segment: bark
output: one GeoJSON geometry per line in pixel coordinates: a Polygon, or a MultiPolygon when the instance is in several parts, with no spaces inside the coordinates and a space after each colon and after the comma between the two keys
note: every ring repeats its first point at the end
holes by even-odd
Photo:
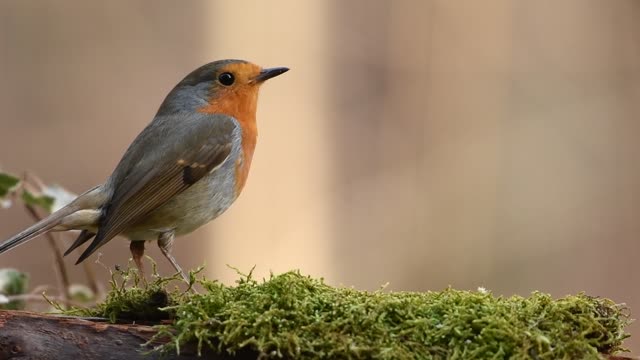
{"type": "MultiPolygon", "coordinates": [[[[0,360],[9,359],[27,359],[50,360],[71,359],[75,360],[86,359],[132,360],[139,359],[198,359],[195,347],[181,348],[181,354],[170,356],[155,352],[149,353],[150,347],[143,346],[155,333],[151,326],[138,324],[111,324],[99,319],[91,319],[51,315],[21,311],[0,311],[0,360]]],[[[234,357],[217,355],[203,349],[202,359],[256,359],[257,354],[250,352],[239,354],[234,357]]],[[[162,343],[158,341],[155,345],[162,343]]]]}

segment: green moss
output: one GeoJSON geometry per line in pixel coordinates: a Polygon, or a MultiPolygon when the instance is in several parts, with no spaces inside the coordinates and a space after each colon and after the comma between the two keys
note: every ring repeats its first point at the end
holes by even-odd
{"type": "MultiPolygon", "coordinates": [[[[159,277],[153,262],[153,281],[149,283],[141,281],[136,270],[129,268],[124,270],[118,269],[111,273],[110,289],[104,302],[100,303],[95,308],[80,308],[64,309],[50,301],[58,310],[66,314],[93,317],[102,317],[107,318],[112,322],[124,321],[153,322],[172,318],[173,312],[165,310],[166,306],[175,305],[188,300],[189,293],[177,289],[167,290],[167,286],[171,283],[182,283],[182,278],[177,274],[171,277],[159,277]]],[[[194,271],[193,276],[198,273],[194,271]]]]}
{"type": "MultiPolygon", "coordinates": [[[[243,274],[234,287],[228,287],[218,282],[202,279],[197,281],[206,291],[200,294],[175,290],[169,292],[163,315],[174,320],[172,325],[159,326],[159,336],[168,336],[173,340],[162,349],[173,352],[186,343],[197,343],[199,347],[210,347],[219,352],[234,353],[251,348],[267,357],[345,359],[545,359],[597,359],[599,354],[620,352],[622,341],[628,336],[623,329],[630,321],[625,308],[610,301],[581,294],[555,300],[546,294],[534,293],[528,297],[498,297],[486,292],[473,292],[448,289],[437,292],[367,292],[346,288],[336,288],[295,272],[288,272],[262,282],[243,274]]],[[[127,288],[114,280],[114,288],[106,302],[86,314],[114,319],[121,316],[145,312],[151,298],[165,287],[170,280],[158,278],[146,287],[127,288]]]]}

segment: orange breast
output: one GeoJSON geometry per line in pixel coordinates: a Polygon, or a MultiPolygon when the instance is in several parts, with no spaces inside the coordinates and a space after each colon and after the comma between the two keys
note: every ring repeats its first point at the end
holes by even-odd
{"type": "Polygon", "coordinates": [[[246,123],[243,127],[242,122],[241,123],[243,136],[242,141],[242,158],[237,160],[236,165],[235,179],[236,179],[235,193],[237,197],[244,187],[247,180],[257,139],[257,131],[254,120],[253,126],[249,127],[246,123]]]}
{"type": "Polygon", "coordinates": [[[251,163],[257,140],[256,108],[257,106],[257,89],[249,87],[244,89],[240,89],[233,91],[228,91],[213,98],[209,104],[199,109],[198,112],[213,114],[215,113],[228,115],[233,117],[239,122],[242,133],[241,147],[242,155],[236,162],[235,180],[235,193],[237,197],[245,186],[249,172],[251,163]]]}

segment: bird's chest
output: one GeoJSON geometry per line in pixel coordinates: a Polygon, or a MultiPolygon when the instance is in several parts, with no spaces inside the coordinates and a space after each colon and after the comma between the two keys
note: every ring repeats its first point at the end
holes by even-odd
{"type": "Polygon", "coordinates": [[[216,218],[231,206],[246,184],[256,143],[256,136],[246,136],[238,128],[234,137],[232,150],[229,156],[222,165],[201,179],[183,192],[177,195],[151,213],[136,226],[136,230],[150,229],[154,231],[175,230],[177,235],[188,233],[216,218]]]}
{"type": "Polygon", "coordinates": [[[248,178],[250,168],[256,143],[256,138],[255,134],[250,138],[243,138],[241,147],[238,155],[234,162],[234,179],[235,177],[234,191],[236,198],[240,194],[244,187],[248,178]]]}
{"type": "Polygon", "coordinates": [[[251,161],[251,157],[246,155],[241,146],[236,149],[234,149],[227,160],[218,168],[172,200],[174,206],[180,209],[176,212],[184,215],[180,219],[190,222],[189,218],[193,218],[196,223],[208,222],[219,215],[231,206],[239,195],[246,181],[251,161]]]}

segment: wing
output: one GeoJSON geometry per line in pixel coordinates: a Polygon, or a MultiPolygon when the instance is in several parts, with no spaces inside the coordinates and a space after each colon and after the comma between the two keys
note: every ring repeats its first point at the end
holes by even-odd
{"type": "Polygon", "coordinates": [[[188,115],[173,115],[157,117],[135,140],[125,154],[107,184],[113,187],[113,195],[104,212],[96,237],[76,262],[80,263],[101,246],[146,215],[189,187],[222,164],[228,157],[232,149],[234,138],[238,136],[236,122],[233,118],[223,115],[192,114],[188,115]]]}

